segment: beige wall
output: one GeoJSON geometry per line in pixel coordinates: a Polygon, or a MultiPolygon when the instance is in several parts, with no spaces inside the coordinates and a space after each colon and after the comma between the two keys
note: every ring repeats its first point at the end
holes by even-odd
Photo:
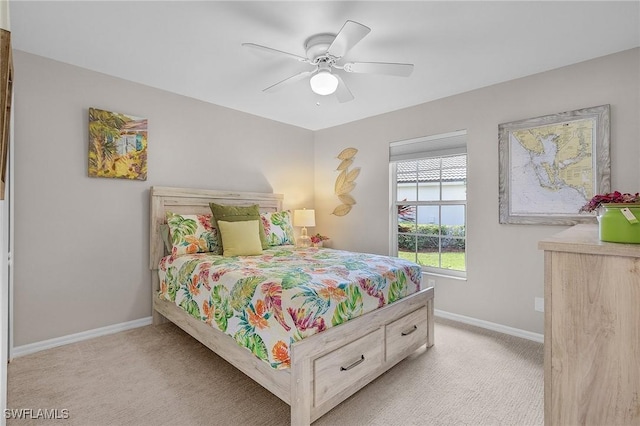
{"type": "Polygon", "coordinates": [[[153,185],[284,193],[286,208],[313,207],[313,135],[310,131],[169,93],[22,52],[15,51],[15,168],[14,345],[18,346],[151,316],[150,273],[148,269],[149,187],[153,185]],[[88,116],[89,106],[148,118],[148,181],[87,178],[88,116]]]}
{"type": "Polygon", "coordinates": [[[631,50],[551,71],[473,91],[367,119],[320,131],[315,133],[315,184],[317,223],[316,230],[331,236],[333,246],[352,250],[387,254],[389,247],[389,179],[388,148],[389,142],[466,129],[468,134],[468,281],[459,281],[436,277],[436,309],[538,333],[543,333],[543,314],[534,310],[534,297],[543,297],[543,254],[537,248],[537,241],[566,227],[521,225],[499,225],[498,220],[498,125],[502,123],[605,104],[611,104],[611,145],[612,189],[636,193],[640,188],[640,48],[631,50]],[[351,213],[343,217],[331,216],[331,211],[339,203],[333,192],[339,161],[335,157],[345,146],[359,149],[353,167],[362,167],[352,194],[357,202],[351,213]]]}
{"type": "Polygon", "coordinates": [[[640,48],[462,94],[315,133],[17,51],[15,57],[15,161],[14,344],[18,346],[150,316],[151,311],[148,263],[148,187],[155,185],[283,192],[287,208],[316,206],[317,226],[309,231],[330,235],[333,247],[384,254],[388,253],[389,225],[388,142],[466,129],[469,141],[468,230],[468,280],[463,282],[437,278],[435,308],[538,333],[543,329],[542,314],[533,310],[534,297],[542,297],[542,253],[536,249],[538,240],[565,228],[548,226],[498,225],[498,170],[497,129],[498,123],[611,103],[612,184],[615,189],[636,192],[640,186],[640,48]],[[149,176],[146,182],[87,178],[87,108],[95,107],[149,118],[149,176]],[[359,149],[352,167],[362,167],[353,195],[358,203],[346,217],[336,217],[329,214],[338,203],[333,191],[339,161],[335,156],[347,146],[359,149]]]}
{"type": "Polygon", "coordinates": [[[0,28],[10,31],[10,23],[9,2],[6,0],[1,0],[0,3],[0,28]]]}

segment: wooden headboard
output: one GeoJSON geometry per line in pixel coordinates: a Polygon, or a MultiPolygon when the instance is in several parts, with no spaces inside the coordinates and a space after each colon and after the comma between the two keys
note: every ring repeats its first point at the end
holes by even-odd
{"type": "MultiPolygon", "coordinates": [[[[261,212],[278,211],[282,210],[283,194],[241,192],[184,188],[162,187],[153,186],[150,190],[150,260],[152,301],[156,296],[160,286],[158,271],[159,263],[164,254],[164,244],[160,232],[160,225],[166,223],[166,211],[181,214],[210,214],[211,210],[209,206],[210,202],[225,205],[237,205],[241,206],[259,204],[261,212]]],[[[161,315],[153,308],[154,325],[163,322],[161,315]]]]}
{"type": "MultiPolygon", "coordinates": [[[[150,270],[157,270],[160,261],[164,254],[164,248],[159,226],[166,223],[166,211],[181,214],[211,214],[209,202],[225,205],[236,205],[245,206],[259,204],[261,212],[276,211],[282,210],[283,194],[240,192],[199,189],[162,187],[152,186],[150,190],[150,197],[151,201],[150,210],[150,270]]],[[[154,288],[159,284],[154,283],[154,288]]]]}

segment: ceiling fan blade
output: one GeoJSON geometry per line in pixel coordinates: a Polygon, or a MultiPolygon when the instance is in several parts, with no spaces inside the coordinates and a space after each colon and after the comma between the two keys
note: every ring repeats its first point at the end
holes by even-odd
{"type": "Polygon", "coordinates": [[[340,103],[348,102],[354,99],[352,92],[348,88],[341,77],[337,74],[332,74],[338,79],[338,85],[335,93],[337,98],[340,103]]]}
{"type": "Polygon", "coordinates": [[[277,91],[290,84],[294,83],[303,79],[308,76],[314,72],[314,70],[309,71],[305,71],[292,76],[285,79],[268,87],[262,90],[263,92],[272,93],[277,91]]]}
{"type": "Polygon", "coordinates": [[[291,53],[260,45],[253,43],[242,43],[242,46],[259,50],[265,51],[270,53],[289,56],[302,62],[308,62],[308,58],[291,53]]]}
{"type": "Polygon", "coordinates": [[[343,69],[348,72],[359,73],[385,74],[390,75],[407,77],[413,72],[414,64],[393,63],[367,62],[349,62],[344,65],[343,69]]]}
{"type": "Polygon", "coordinates": [[[359,23],[353,21],[347,20],[327,50],[327,53],[338,58],[342,57],[355,45],[371,31],[371,29],[359,23]]]}

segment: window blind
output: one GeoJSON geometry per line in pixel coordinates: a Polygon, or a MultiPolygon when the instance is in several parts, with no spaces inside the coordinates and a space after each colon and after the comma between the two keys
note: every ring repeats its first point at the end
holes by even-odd
{"type": "Polygon", "coordinates": [[[393,162],[416,159],[464,154],[466,153],[467,134],[466,130],[462,130],[443,134],[393,142],[389,145],[389,161],[393,162]]]}

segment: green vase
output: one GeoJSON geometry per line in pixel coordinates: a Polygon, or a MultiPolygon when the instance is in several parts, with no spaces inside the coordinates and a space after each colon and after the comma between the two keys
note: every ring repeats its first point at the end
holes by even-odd
{"type": "Polygon", "coordinates": [[[640,204],[608,203],[610,204],[603,204],[604,209],[604,213],[598,217],[599,225],[599,235],[601,241],[621,243],[631,243],[640,244],[640,204]],[[622,213],[622,208],[628,208],[637,219],[638,223],[631,223],[622,213]]]}

